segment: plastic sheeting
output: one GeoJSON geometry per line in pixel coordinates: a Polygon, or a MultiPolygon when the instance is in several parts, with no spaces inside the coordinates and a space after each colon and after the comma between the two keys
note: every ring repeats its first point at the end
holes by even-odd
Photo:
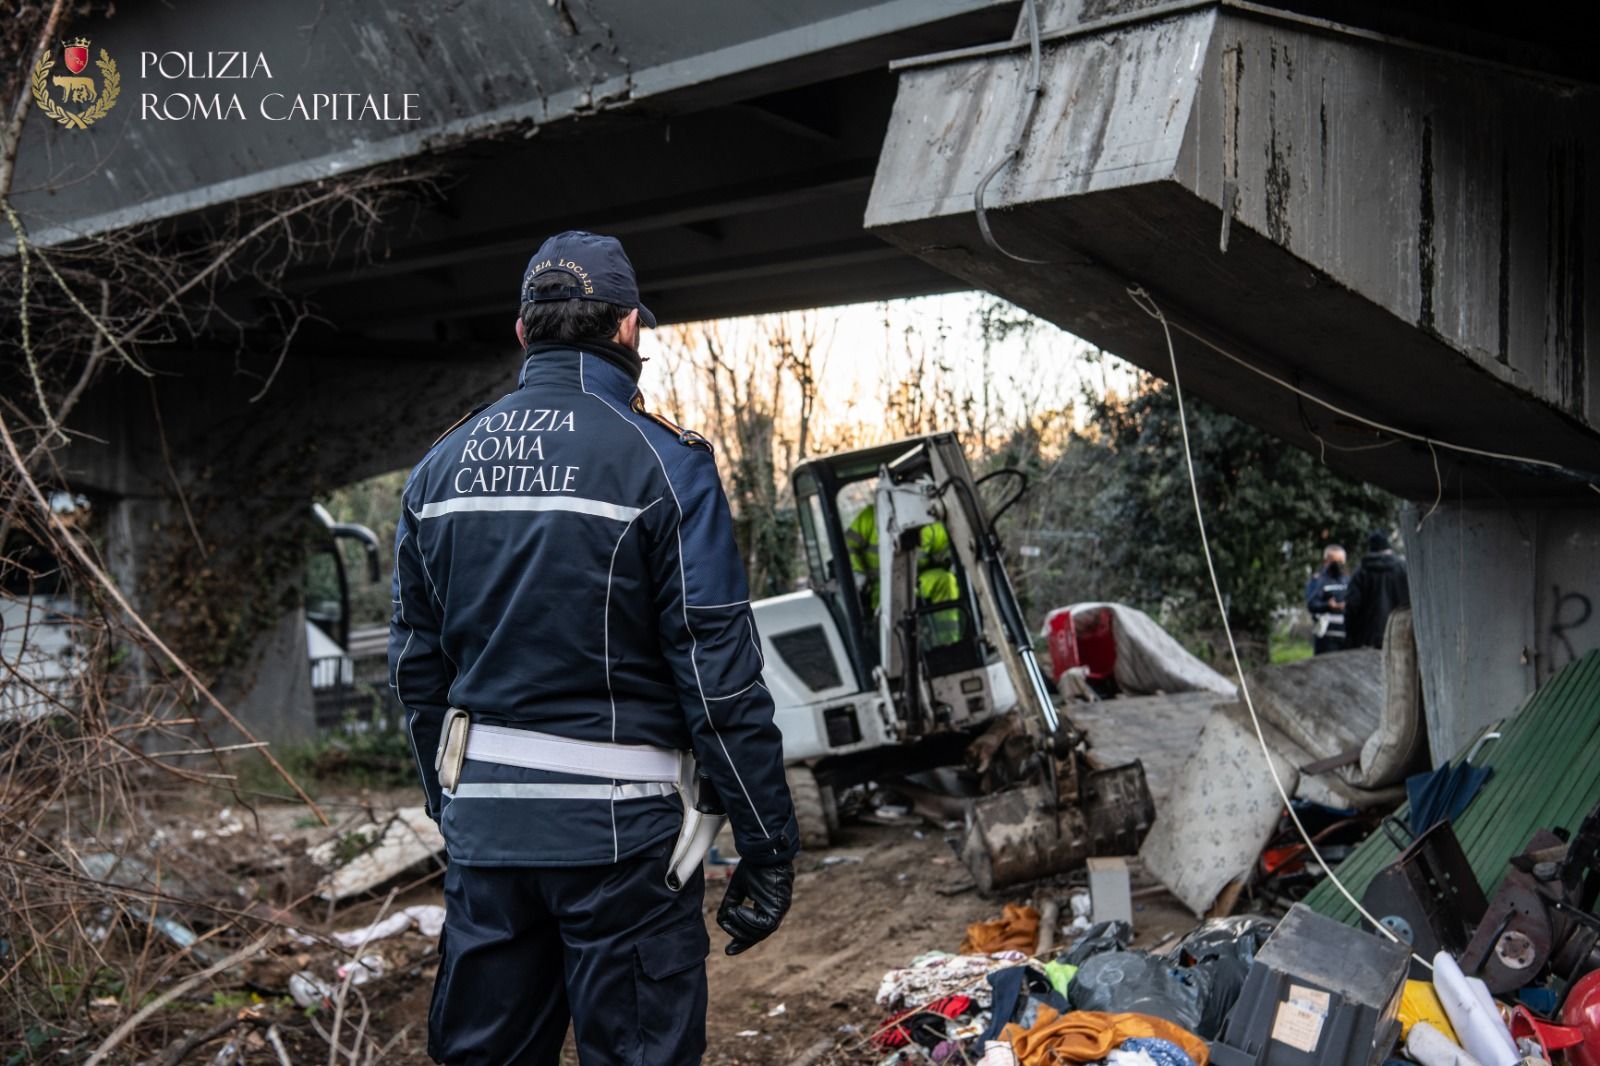
{"type": "Polygon", "coordinates": [[[1063,611],[1071,612],[1075,625],[1099,612],[1111,612],[1116,651],[1114,678],[1122,692],[1133,694],[1168,692],[1207,691],[1234,698],[1238,692],[1234,683],[1196,658],[1143,611],[1124,604],[1091,601],[1054,609],[1046,618],[1040,635],[1048,635],[1051,618],[1063,611]]]}

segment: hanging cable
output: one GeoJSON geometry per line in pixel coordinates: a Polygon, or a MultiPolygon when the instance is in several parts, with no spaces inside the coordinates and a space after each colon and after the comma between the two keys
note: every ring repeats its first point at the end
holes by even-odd
{"type": "Polygon", "coordinates": [[[1552,470],[1568,478],[1583,481],[1593,491],[1600,495],[1600,475],[1570,468],[1554,461],[1507,453],[1449,442],[1380,422],[1335,404],[1253,364],[1180,323],[1169,320],[1155,304],[1153,299],[1143,287],[1136,284],[1128,287],[1126,291],[1135,304],[1146,314],[1161,322],[1164,330],[1175,329],[1239,366],[1339,415],[1393,436],[1460,453],[1552,470]]]}
{"type": "MultiPolygon", "coordinates": [[[[1186,470],[1205,563],[1218,608],[1239,687],[1274,785],[1292,822],[1314,859],[1325,871],[1330,881],[1363,918],[1384,936],[1397,943],[1403,942],[1394,932],[1379,922],[1348,889],[1323,857],[1314,838],[1306,829],[1293,805],[1274,761],[1241,664],[1209,543],[1191,450],[1184,402],[1171,330],[1164,314],[1145,290],[1136,286],[1128,290],[1130,295],[1161,324],[1168,352],[1173,389],[1177,404],[1186,470]]],[[[1431,962],[1412,952],[1412,958],[1431,971],[1431,962]]]]}
{"type": "Polygon", "coordinates": [[[1011,138],[1001,156],[978,183],[974,193],[974,206],[978,227],[985,242],[998,253],[1018,262],[1037,265],[1047,264],[1046,260],[1030,258],[1013,253],[1000,245],[991,230],[986,214],[985,195],[988,185],[1004,168],[1020,156],[1023,139],[1037,111],[1042,92],[1041,81],[1042,66],[1040,32],[1035,0],[1023,0],[1030,38],[1029,78],[1025,93],[1027,99],[1011,138]]]}

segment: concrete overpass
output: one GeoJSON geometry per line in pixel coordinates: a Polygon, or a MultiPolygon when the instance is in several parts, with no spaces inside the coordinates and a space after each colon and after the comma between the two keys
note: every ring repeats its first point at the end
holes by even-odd
{"type": "MultiPolygon", "coordinates": [[[[1127,300],[1127,284],[1142,283],[1181,326],[1180,351],[1188,388],[1301,446],[1327,450],[1329,464],[1439,508],[1413,537],[1434,705],[1461,704],[1461,723],[1504,711],[1570,648],[1600,643],[1600,619],[1574,624],[1573,590],[1600,590],[1591,477],[1600,466],[1600,369],[1593,365],[1596,89],[1580,47],[1557,26],[1432,7],[1303,0],[1281,5],[1040,0],[1040,104],[1026,124],[1032,33],[1016,0],[814,0],[804,6],[701,2],[674,19],[646,0],[564,0],[496,9],[403,2],[356,13],[309,0],[266,6],[190,0],[79,28],[123,63],[126,102],[87,132],[29,123],[13,198],[37,240],[60,244],[155,220],[177,241],[238,199],[383,163],[427,162],[444,170],[439,195],[417,200],[375,235],[377,253],[297,266],[288,288],[314,299],[322,322],[302,330],[267,396],[252,403],[264,371],[241,377],[225,333],[161,354],[157,384],[110,380],[80,409],[77,425],[109,443],[74,449],[72,474],[105,501],[115,559],[134,588],[196,564],[170,486],[182,482],[213,554],[267,575],[250,608],[267,626],[237,684],[249,712],[280,736],[298,729],[295,612],[283,613],[293,552],[264,549],[316,491],[408,462],[449,420],[505,380],[512,283],[539,238],[573,224],[624,235],[658,314],[681,320],[981,286],[1161,374],[1166,357],[1158,329],[1127,300]],[[265,93],[418,93],[417,121],[268,122],[256,106],[265,93]],[[140,109],[143,94],[239,93],[244,121],[161,121],[140,109]],[[1436,440],[1530,456],[1560,468],[1503,462],[1395,437],[1288,393],[1262,370],[1361,417],[1436,440]],[[219,48],[265,56],[270,79],[165,78],[219,48]],[[1045,265],[1015,262],[982,241],[972,209],[975,186],[1017,135],[1023,151],[985,190],[999,244],[1045,265]]],[[[221,294],[227,310],[250,322],[263,294],[243,277],[221,294]]]]}
{"type": "Polygon", "coordinates": [[[1128,293],[1141,287],[1172,321],[1185,387],[1353,475],[1419,502],[1407,537],[1413,557],[1425,683],[1437,752],[1448,756],[1478,727],[1505,714],[1579,649],[1600,643],[1591,597],[1600,592],[1600,371],[1593,327],[1599,308],[1595,158],[1600,155],[1600,89],[1590,80],[1521,67],[1290,10],[1229,3],[1046,5],[1037,36],[900,64],[901,86],[866,218],[869,230],[978,287],[990,290],[1164,377],[1171,363],[1162,327],[1128,293]],[[1014,143],[1020,147],[983,192],[993,243],[980,236],[975,198],[983,179],[1014,143]]]}

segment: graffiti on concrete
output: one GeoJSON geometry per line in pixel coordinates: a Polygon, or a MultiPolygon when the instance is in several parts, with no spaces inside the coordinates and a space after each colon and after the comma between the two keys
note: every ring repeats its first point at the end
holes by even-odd
{"type": "Polygon", "coordinates": [[[1578,644],[1574,643],[1572,632],[1586,627],[1593,617],[1593,605],[1589,596],[1579,591],[1563,591],[1561,585],[1553,585],[1553,603],[1548,631],[1549,643],[1548,672],[1552,674],[1578,657],[1587,646],[1597,643],[1595,637],[1587,633],[1578,635],[1578,644]]]}

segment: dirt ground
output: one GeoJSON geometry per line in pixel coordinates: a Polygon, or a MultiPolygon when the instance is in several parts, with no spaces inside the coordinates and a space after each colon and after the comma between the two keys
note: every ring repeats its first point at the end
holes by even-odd
{"type": "MultiPolygon", "coordinates": [[[[987,899],[979,896],[947,840],[953,830],[910,816],[888,823],[848,820],[830,848],[800,856],[792,911],[774,938],[735,959],[722,953],[727,940],[714,919],[731,867],[708,868],[705,915],[711,938],[707,1063],[717,1066],[836,1066],[883,1061],[867,1040],[886,1017],[873,1000],[883,974],[930,950],[956,951],[969,924],[998,916],[1004,903],[1057,899],[1066,912],[1066,897],[1083,873],[987,899]]],[[[418,801],[413,789],[322,796],[336,830],[317,827],[300,805],[259,806],[260,836],[243,828],[248,816],[202,802],[164,808],[170,832],[198,860],[211,848],[216,872],[252,868],[242,856],[264,839],[294,877],[283,874],[272,893],[256,882],[257,898],[304,898],[317,877],[301,849],[344,834],[375,816],[418,801]]],[[[345,955],[325,940],[258,958],[214,985],[193,994],[152,1033],[150,1043],[169,1049],[226,1021],[229,1011],[255,1012],[250,1025],[237,1030],[260,1053],[265,1027],[275,1021],[295,1063],[327,1060],[328,1013],[309,1015],[286,997],[290,979],[298,970],[329,979],[345,955]]],[[[437,959],[434,939],[414,930],[368,945],[382,960],[382,974],[366,983],[352,999],[346,1033],[361,1025],[385,1047],[380,1061],[405,1065],[426,1063],[426,1019],[437,959]],[[354,1014],[358,1002],[370,1013],[364,1022],[354,1014]]],[[[1107,760],[1143,758],[1159,805],[1202,723],[1207,706],[1168,700],[1116,700],[1075,713],[1107,760]]],[[[424,866],[409,871],[392,900],[387,887],[337,905],[304,902],[282,917],[316,937],[362,926],[388,910],[442,902],[441,872],[424,866]]],[[[1195,925],[1196,920],[1133,860],[1135,947],[1160,948],[1195,925]]],[[[222,1037],[196,1046],[185,1061],[206,1061],[222,1037]]],[[[733,852],[726,835],[720,850],[733,852]]]]}
{"type": "MultiPolygon", "coordinates": [[[[885,1015],[873,1002],[882,975],[929,950],[956,950],[969,923],[995,917],[1004,901],[1040,901],[1049,893],[1065,902],[1067,879],[995,899],[980,898],[938,826],[909,819],[903,824],[846,824],[830,849],[801,855],[793,908],[779,933],[759,947],[735,958],[722,954],[727,938],[715,925],[714,912],[732,868],[712,867],[708,872],[705,914],[713,945],[709,961],[708,1063],[718,1066],[831,1066],[882,1061],[865,1042],[885,1015]]],[[[426,1015],[437,958],[431,939],[414,931],[371,945],[388,962],[387,973],[362,987],[372,1011],[371,1031],[394,1037],[384,1062],[425,1064],[426,1015]]],[[[1135,866],[1136,946],[1151,947],[1193,926],[1195,920],[1135,866]]],[[[248,986],[262,996],[283,989],[295,968],[329,969],[328,951],[309,947],[303,955],[285,955],[250,969],[248,986]]],[[[377,917],[386,893],[325,912],[317,928],[325,932],[359,926],[377,917]]],[[[303,809],[263,807],[263,827],[291,838],[317,839],[327,831],[304,827],[303,809]]],[[[390,908],[443,902],[437,875],[395,897],[390,908]]],[[[326,1056],[327,1046],[302,1026],[291,1044],[298,1063],[301,1053],[326,1056]]],[[[409,793],[362,797],[362,805],[378,809],[412,801],[409,793]]],[[[294,1015],[281,999],[272,1009],[294,1015]]]]}
{"type": "MultiPolygon", "coordinates": [[[[969,924],[997,916],[1003,902],[1033,899],[1033,890],[990,900],[967,888],[972,881],[936,828],[847,825],[834,849],[801,858],[792,912],[778,933],[758,950],[731,959],[719,953],[724,937],[712,922],[714,950],[709,967],[710,995],[708,1063],[747,1066],[877,1063],[884,1057],[864,1044],[885,1014],[872,1002],[883,974],[930,950],[956,951],[969,924]],[[768,1014],[781,1005],[785,1010],[775,1017],[768,1014]]],[[[1136,946],[1147,947],[1191,928],[1196,921],[1165,891],[1136,877],[1136,946]]],[[[1064,899],[1065,886],[1042,888],[1064,899]]],[[[711,886],[707,899],[720,897],[720,887],[711,886]]]]}

